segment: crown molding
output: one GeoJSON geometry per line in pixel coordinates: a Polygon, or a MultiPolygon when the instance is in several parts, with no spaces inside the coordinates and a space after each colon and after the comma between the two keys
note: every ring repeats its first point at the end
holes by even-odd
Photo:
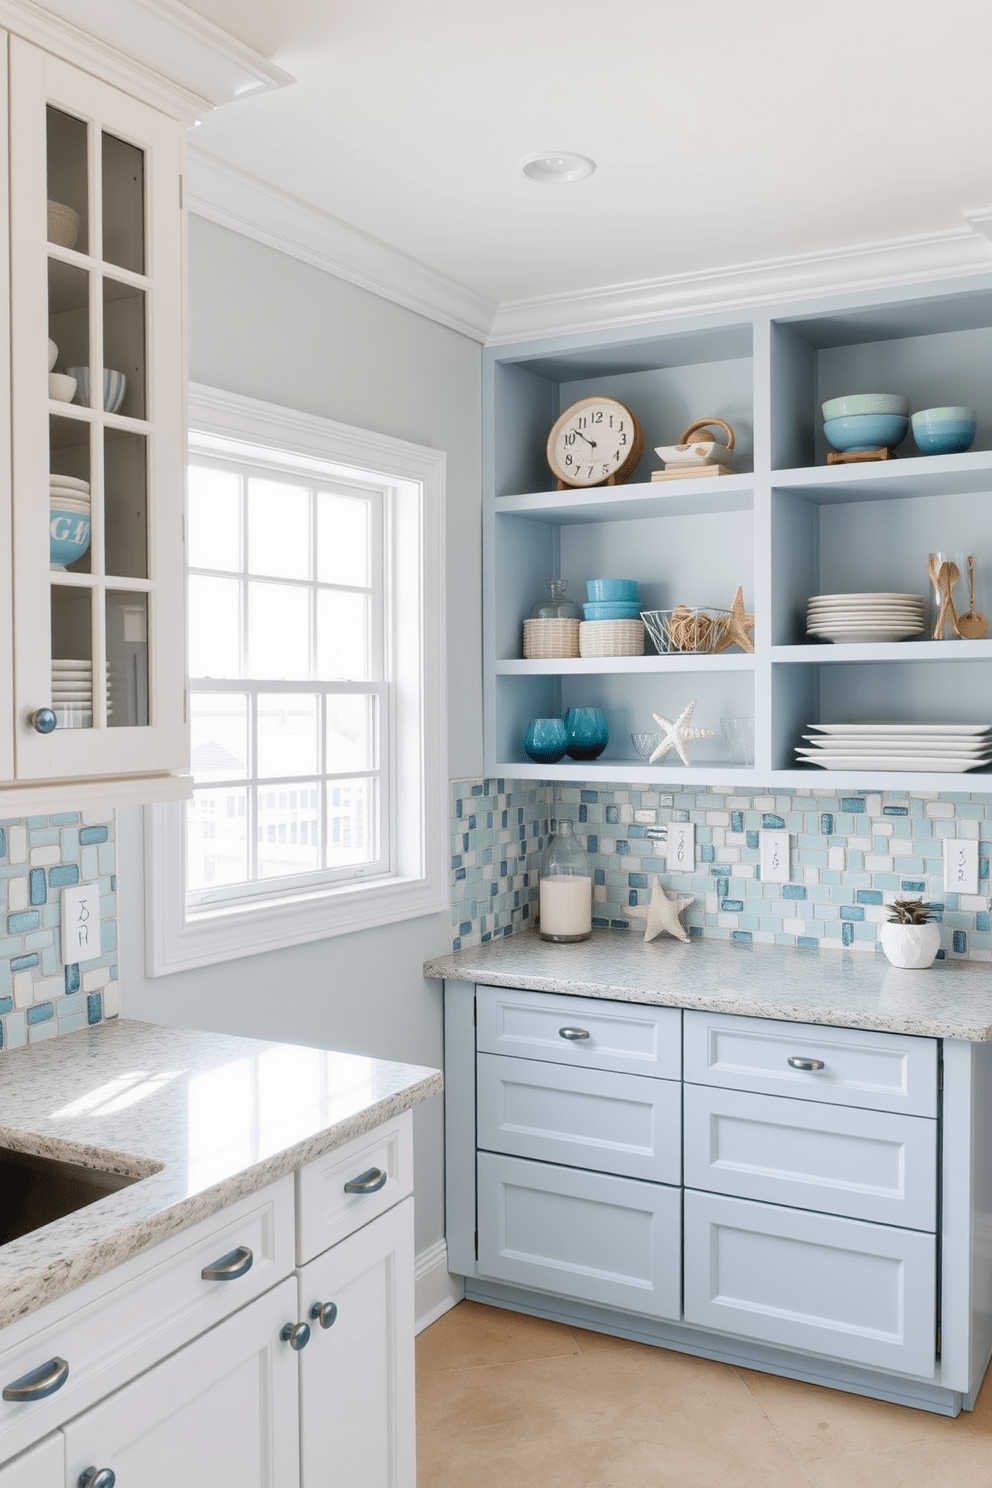
{"type": "Polygon", "coordinates": [[[501,303],[487,343],[498,344],[560,334],[620,327],[663,318],[719,312],[784,300],[884,288],[922,281],[988,273],[992,265],[992,210],[965,214],[967,225],[963,228],[774,259],[567,294],[501,303]]]}
{"type": "Polygon", "coordinates": [[[191,141],[188,153],[187,200],[190,211],[405,307],[482,343],[488,336],[497,308],[494,302],[382,242],[351,227],[303,201],[200,150],[191,141]]]}
{"type": "Polygon", "coordinates": [[[70,61],[92,68],[96,58],[102,70],[132,93],[165,106],[192,122],[220,105],[294,82],[292,76],[177,0],[51,0],[0,0],[0,22],[19,36],[56,51],[70,61]]]}

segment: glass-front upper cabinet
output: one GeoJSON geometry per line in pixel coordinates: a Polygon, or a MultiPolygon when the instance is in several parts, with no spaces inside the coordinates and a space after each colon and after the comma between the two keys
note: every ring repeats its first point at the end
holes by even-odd
{"type": "MultiPolygon", "coordinates": [[[[187,769],[182,527],[184,446],[183,228],[180,195],[182,128],[176,121],[26,43],[12,38],[10,116],[14,570],[14,771],[18,781],[165,775],[187,769]]],[[[167,781],[144,797],[177,793],[167,781]]]]}

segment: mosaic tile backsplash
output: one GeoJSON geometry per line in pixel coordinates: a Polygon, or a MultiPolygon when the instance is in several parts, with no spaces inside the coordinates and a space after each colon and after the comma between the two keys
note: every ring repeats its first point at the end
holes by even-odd
{"type": "Polygon", "coordinates": [[[0,1048],[5,1050],[52,1037],[117,1016],[119,1009],[117,933],[115,820],[112,813],[70,812],[0,822],[0,906],[3,916],[3,932],[0,936],[0,1048]],[[61,889],[80,883],[97,883],[100,889],[102,953],[97,959],[66,965],[61,960],[61,889]]]}
{"type": "Polygon", "coordinates": [[[620,784],[589,786],[493,779],[452,782],[452,914],[454,950],[524,929],[536,917],[539,858],[555,817],[568,816],[589,854],[594,877],[594,925],[641,929],[628,915],[629,906],[648,902],[655,872],[669,890],[696,896],[683,918],[691,935],[757,942],[873,951],[888,902],[897,897],[920,897],[932,905],[942,925],[942,956],[992,961],[989,864],[992,853],[992,798],[966,793],[870,793],[846,797],[809,790],[786,795],[730,786],[669,791],[620,784]],[[943,839],[949,835],[979,841],[980,895],[950,895],[943,890],[943,839]],[[762,828],[788,830],[791,838],[790,882],[764,885],[760,877],[758,833],[762,828]],[[692,873],[668,873],[665,861],[668,823],[687,820],[695,823],[696,859],[692,873]]]}

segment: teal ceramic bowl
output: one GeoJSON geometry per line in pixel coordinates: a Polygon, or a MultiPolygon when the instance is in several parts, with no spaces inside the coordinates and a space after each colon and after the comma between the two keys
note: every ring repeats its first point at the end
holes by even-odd
{"type": "Polygon", "coordinates": [[[895,415],[908,418],[910,411],[910,399],[902,395],[882,393],[866,393],[854,395],[847,395],[825,401],[821,406],[824,420],[832,420],[843,417],[867,415],[895,415]]]}
{"type": "Polygon", "coordinates": [[[596,603],[587,603],[583,605],[584,620],[591,621],[631,619],[637,619],[640,613],[638,603],[634,602],[596,603]]]}
{"type": "Polygon", "coordinates": [[[977,426],[976,409],[964,406],[947,406],[923,410],[912,415],[913,436],[918,448],[924,454],[940,454],[965,452],[970,449],[975,437],[977,426]]]}
{"type": "Polygon", "coordinates": [[[638,584],[636,580],[617,578],[587,580],[587,600],[591,602],[634,603],[636,607],[638,597],[638,584]]]}
{"type": "Polygon", "coordinates": [[[871,450],[883,447],[895,449],[904,439],[908,430],[910,421],[908,417],[889,414],[863,414],[829,419],[824,424],[824,434],[828,442],[834,449],[846,452],[871,450]]]}
{"type": "Polygon", "coordinates": [[[89,548],[91,533],[90,518],[78,512],[66,510],[53,506],[50,510],[50,565],[54,568],[63,569],[83,556],[89,548]]]}
{"type": "MultiPolygon", "coordinates": [[[[123,373],[106,367],[103,371],[103,403],[104,411],[112,413],[117,412],[123,401],[126,389],[126,377],[123,373]]],[[[76,400],[84,406],[90,406],[90,372],[88,367],[74,367],[67,370],[68,375],[75,378],[77,382],[76,400]]]]}

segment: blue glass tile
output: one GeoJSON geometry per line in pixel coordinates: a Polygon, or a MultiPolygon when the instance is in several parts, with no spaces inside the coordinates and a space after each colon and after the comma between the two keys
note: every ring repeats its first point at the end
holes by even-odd
{"type": "Polygon", "coordinates": [[[598,802],[599,798],[599,793],[597,790],[583,789],[580,792],[580,801],[589,804],[594,804],[598,802]]]}
{"type": "Polygon", "coordinates": [[[464,936],[471,934],[472,928],[472,924],[470,920],[460,922],[459,927],[459,935],[464,936]]]}
{"type": "Polygon", "coordinates": [[[855,815],[864,814],[865,810],[865,802],[864,798],[856,797],[841,797],[840,806],[841,811],[847,813],[855,815]]]}
{"type": "Polygon", "coordinates": [[[705,843],[700,845],[699,851],[700,859],[703,863],[708,863],[712,864],[715,860],[715,849],[713,845],[705,843]]]}
{"type": "Polygon", "coordinates": [[[828,836],[833,835],[834,831],[834,814],[829,812],[823,812],[820,817],[820,829],[822,834],[828,836]]]}
{"type": "Polygon", "coordinates": [[[687,926],[690,939],[700,939],[703,935],[702,927],[694,925],[687,926]]]}
{"type": "Polygon", "coordinates": [[[954,952],[962,955],[967,952],[967,934],[962,930],[955,930],[952,935],[952,947],[954,952]]]}
{"type": "Polygon", "coordinates": [[[760,840],[758,831],[754,830],[748,830],[745,835],[747,848],[753,850],[758,850],[760,846],[760,840]]]}
{"type": "Polygon", "coordinates": [[[721,899],[721,911],[726,912],[739,913],[743,912],[744,906],[743,900],[737,899],[721,899]]]}
{"type": "Polygon", "coordinates": [[[5,856],[7,851],[6,834],[4,829],[0,828],[0,856],[5,856]]]}
{"type": "MultiPolygon", "coordinates": [[[[628,884],[631,889],[646,889],[648,885],[647,875],[643,873],[633,872],[628,874],[628,884]]],[[[636,903],[636,898],[630,902],[636,903]]]]}
{"type": "Polygon", "coordinates": [[[492,937],[491,932],[487,931],[482,934],[481,939],[481,943],[484,944],[488,943],[492,937]]]}
{"type": "Polygon", "coordinates": [[[578,821],[581,823],[588,823],[588,809],[586,805],[580,805],[578,809],[578,821]]]}
{"type": "Polygon", "coordinates": [[[977,932],[989,932],[992,927],[992,920],[988,911],[977,911],[975,926],[977,932]]]}
{"type": "Polygon", "coordinates": [[[12,958],[10,964],[10,971],[15,972],[31,969],[39,965],[39,957],[37,953],[32,953],[12,958]]]}
{"type": "Polygon", "coordinates": [[[471,815],[468,820],[467,826],[470,831],[476,830],[477,826],[477,819],[475,815],[471,815]]]}
{"type": "MultiPolygon", "coordinates": [[[[473,784],[471,787],[471,795],[477,797],[487,794],[486,786],[485,782],[480,784],[473,784]]],[[[81,834],[81,841],[82,839],[82,832],[81,834]]]]}
{"type": "Polygon", "coordinates": [[[926,884],[924,880],[905,879],[901,880],[901,891],[921,893],[926,891],[926,884]]]}
{"type": "Polygon", "coordinates": [[[854,927],[852,923],[848,922],[844,922],[841,927],[842,935],[842,945],[847,946],[852,945],[854,940],[854,927]]]}
{"type": "Polygon", "coordinates": [[[46,878],[44,869],[36,868],[29,871],[29,903],[34,906],[39,906],[47,903],[47,891],[46,878]]]}
{"type": "Polygon", "coordinates": [[[107,842],[109,835],[108,827],[103,825],[80,828],[79,836],[80,845],[90,845],[107,842]]]}
{"type": "Polygon", "coordinates": [[[762,814],[762,828],[771,830],[780,829],[784,829],[786,824],[784,817],[778,814],[769,812],[762,814]]]}
{"type": "Polygon", "coordinates": [[[55,1017],[54,1003],[46,1002],[37,1004],[27,1009],[27,1022],[29,1026],[47,1022],[55,1017]]]}
{"type": "Polygon", "coordinates": [[[839,913],[839,917],[845,921],[856,921],[861,922],[865,920],[865,915],[864,908],[859,906],[841,906],[839,913]]]}
{"type": "Polygon", "coordinates": [[[598,835],[590,834],[587,838],[587,851],[590,853],[598,853],[599,849],[599,840],[598,835]]]}
{"type": "Polygon", "coordinates": [[[618,919],[611,919],[609,923],[611,928],[616,929],[629,929],[630,924],[629,920],[616,918],[618,919]]]}
{"type": "Polygon", "coordinates": [[[796,944],[798,947],[811,948],[817,948],[819,945],[819,938],[806,936],[796,936],[796,944]]]}
{"type": "Polygon", "coordinates": [[[731,813],[731,831],[737,834],[744,832],[744,815],[742,811],[736,810],[731,813]]]}
{"type": "MultiPolygon", "coordinates": [[[[73,885],[79,882],[79,867],[75,864],[63,864],[52,867],[49,871],[48,878],[51,887],[57,887],[73,885]]],[[[111,889],[116,890],[116,874],[111,880],[111,889]]]]}
{"type": "Polygon", "coordinates": [[[909,815],[909,809],[905,806],[885,805],[883,808],[883,816],[904,817],[909,815]]]}
{"type": "Polygon", "coordinates": [[[979,857],[979,875],[980,879],[987,880],[989,877],[990,865],[990,861],[988,857],[979,857]]]}
{"type": "Polygon", "coordinates": [[[725,877],[717,879],[716,884],[718,897],[722,899],[728,894],[729,888],[729,879],[725,877]]]}
{"type": "Polygon", "coordinates": [[[625,856],[630,855],[630,844],[628,840],[624,839],[618,839],[616,843],[616,852],[618,856],[625,856]]]}
{"type": "Polygon", "coordinates": [[[667,840],[667,828],[660,828],[656,827],[646,829],[645,836],[648,840],[657,841],[667,840]]]}
{"type": "Polygon", "coordinates": [[[807,897],[807,889],[805,885],[795,884],[784,884],[782,887],[782,898],[792,900],[805,900],[807,897]]]}
{"type": "Polygon", "coordinates": [[[592,926],[596,928],[609,928],[610,922],[608,918],[593,916],[591,922],[592,926]]]}
{"type": "Polygon", "coordinates": [[[464,881],[467,877],[467,871],[463,868],[456,870],[454,879],[457,881],[464,881]]]}
{"type": "Polygon", "coordinates": [[[631,889],[628,895],[628,905],[632,907],[636,907],[638,903],[638,897],[636,889],[631,889]]]}
{"type": "Polygon", "coordinates": [[[751,944],[753,940],[752,934],[748,931],[736,930],[731,932],[731,941],[738,944],[751,944]]]}
{"type": "Polygon", "coordinates": [[[863,905],[879,905],[883,903],[883,896],[880,890],[858,889],[855,896],[858,904],[863,905]]]}
{"type": "Polygon", "coordinates": [[[38,929],[40,925],[40,916],[36,910],[13,913],[7,916],[7,934],[18,934],[38,929]]]}
{"type": "Polygon", "coordinates": [[[462,854],[457,854],[452,856],[450,866],[452,870],[457,869],[462,863],[462,854]]]}
{"type": "Polygon", "coordinates": [[[103,1016],[102,995],[99,991],[94,993],[87,994],[87,1022],[92,1025],[100,1022],[103,1016]]]}
{"type": "Polygon", "coordinates": [[[501,877],[506,877],[508,872],[508,864],[505,859],[500,862],[499,869],[501,877]]]}
{"type": "Polygon", "coordinates": [[[601,868],[596,868],[594,871],[594,883],[598,886],[605,886],[605,870],[601,868]]]}
{"type": "Polygon", "coordinates": [[[619,814],[619,808],[615,805],[608,805],[605,809],[605,820],[607,824],[618,824],[620,819],[619,814]]]}
{"type": "Polygon", "coordinates": [[[672,812],[672,820],[678,822],[688,822],[690,818],[689,810],[677,809],[672,812]]]}
{"type": "Polygon", "coordinates": [[[490,897],[496,896],[500,891],[499,883],[494,881],[490,885],[490,897]]]}

